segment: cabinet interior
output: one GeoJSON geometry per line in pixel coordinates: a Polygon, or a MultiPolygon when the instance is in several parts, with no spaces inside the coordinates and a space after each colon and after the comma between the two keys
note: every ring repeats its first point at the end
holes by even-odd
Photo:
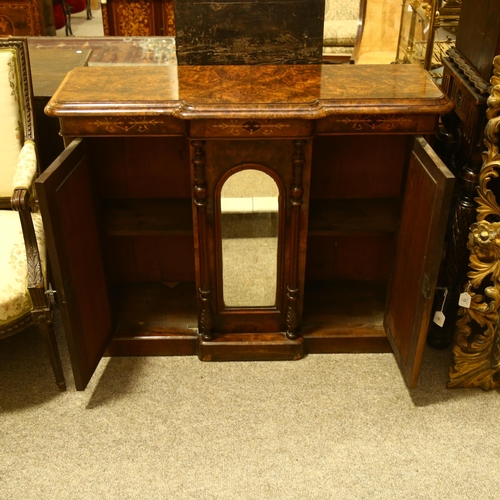
{"type": "Polygon", "coordinates": [[[197,331],[197,312],[190,169],[188,142],[182,137],[162,137],[158,138],[99,138],[88,141],[95,180],[99,211],[101,211],[103,252],[115,325],[115,338],[195,335],[197,331]]]}
{"type": "MultiPolygon", "coordinates": [[[[107,137],[88,140],[100,221],[104,259],[115,327],[115,338],[142,337],[195,336],[198,327],[195,248],[193,244],[192,183],[188,141],[183,137],[167,137],[133,138],[107,137]]],[[[385,337],[383,322],[388,283],[396,250],[396,236],[399,220],[409,137],[404,135],[354,136],[319,136],[314,139],[311,172],[302,331],[306,340],[323,336],[343,338],[385,337]]],[[[350,350],[341,341],[335,350],[350,350]]]]}
{"type": "MultiPolygon", "coordinates": [[[[401,135],[359,136],[318,136],[314,140],[311,176],[311,185],[303,318],[303,333],[306,340],[323,336],[345,338],[385,337],[383,323],[388,285],[396,253],[397,235],[402,202],[406,160],[409,153],[408,144],[411,138],[401,135]]],[[[346,348],[340,343],[339,350],[346,348]]]]}

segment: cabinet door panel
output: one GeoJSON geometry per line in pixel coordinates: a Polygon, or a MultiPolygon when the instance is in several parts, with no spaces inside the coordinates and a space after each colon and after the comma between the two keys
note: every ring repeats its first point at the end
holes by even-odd
{"type": "Polygon", "coordinates": [[[35,182],[45,227],[49,255],[52,267],[77,389],[81,391],[85,388],[101,358],[111,333],[111,314],[97,226],[96,210],[92,193],[90,172],[85,150],[85,144],[79,139],[73,142],[35,182]]]}
{"type": "Polygon", "coordinates": [[[404,202],[399,233],[394,271],[389,289],[388,302],[385,320],[385,329],[406,383],[411,388],[416,386],[428,325],[430,318],[434,293],[441,259],[442,249],[454,179],[452,174],[440,160],[423,138],[417,137],[410,155],[404,202]]]}

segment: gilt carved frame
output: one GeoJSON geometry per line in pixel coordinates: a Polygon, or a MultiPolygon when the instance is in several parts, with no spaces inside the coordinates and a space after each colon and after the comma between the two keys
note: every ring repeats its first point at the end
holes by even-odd
{"type": "Polygon", "coordinates": [[[487,113],[488,122],[485,129],[485,143],[486,151],[483,155],[483,164],[479,176],[476,201],[478,205],[476,221],[470,228],[468,243],[469,255],[469,280],[464,289],[471,297],[470,308],[461,308],[456,325],[453,352],[453,360],[449,373],[450,379],[448,388],[462,387],[466,388],[477,387],[487,390],[500,387],[500,329],[498,324],[500,304],[500,207],[495,193],[490,182],[500,178],[499,136],[500,132],[500,55],[494,59],[493,77],[491,79],[491,92],[487,102],[488,106],[487,113]]]}

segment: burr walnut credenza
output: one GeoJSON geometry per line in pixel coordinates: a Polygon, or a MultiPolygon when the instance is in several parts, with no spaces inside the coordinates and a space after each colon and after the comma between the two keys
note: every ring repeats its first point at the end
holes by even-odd
{"type": "Polygon", "coordinates": [[[341,65],[266,65],[256,66],[112,66],[78,67],[69,73],[49,103],[45,113],[58,117],[67,148],[36,182],[53,271],[77,388],[84,389],[103,355],[197,355],[202,360],[293,360],[312,353],[393,351],[408,385],[416,385],[440,262],[453,178],[422,136],[435,134],[440,114],[450,111],[453,106],[423,69],[412,65],[362,66],[341,65]]]}

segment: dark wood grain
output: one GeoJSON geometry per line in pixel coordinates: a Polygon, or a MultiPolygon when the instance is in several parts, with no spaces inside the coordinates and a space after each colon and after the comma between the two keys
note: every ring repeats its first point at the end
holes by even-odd
{"type": "Polygon", "coordinates": [[[303,339],[292,340],[288,339],[284,334],[274,333],[262,333],[260,334],[225,334],[219,335],[211,342],[200,342],[198,346],[198,356],[203,361],[257,361],[270,360],[274,361],[287,360],[296,360],[302,358],[304,354],[303,347],[303,339]]]}
{"type": "Polygon", "coordinates": [[[36,186],[44,216],[48,247],[52,260],[52,265],[77,389],[81,390],[85,388],[102,356],[112,331],[112,320],[106,279],[99,239],[97,219],[90,173],[84,144],[76,140],[36,181],[36,186]]]}
{"type": "Polygon", "coordinates": [[[325,199],[311,199],[309,231],[309,236],[352,234],[395,233],[399,219],[400,199],[343,199],[339,200],[325,199]]]}
{"type": "Polygon", "coordinates": [[[483,0],[479,2],[475,0],[462,0],[461,15],[456,40],[456,48],[478,72],[484,80],[489,81],[492,73],[492,65],[493,57],[500,53],[500,25],[498,21],[500,17],[500,3],[496,0],[483,0]]]}
{"type": "Polygon", "coordinates": [[[113,300],[116,317],[116,330],[106,352],[107,355],[194,355],[196,351],[197,327],[197,312],[194,282],[174,283],[167,284],[163,283],[142,282],[116,287],[113,291],[113,300]]]}
{"type": "Polygon", "coordinates": [[[306,285],[306,293],[304,307],[303,334],[306,352],[310,353],[333,352],[390,352],[391,348],[384,330],[383,322],[386,293],[386,285],[380,282],[354,281],[343,281],[339,280],[335,283],[310,281],[306,285]]]}
{"type": "Polygon", "coordinates": [[[151,236],[168,235],[192,235],[192,199],[161,199],[151,198],[149,199],[126,199],[107,201],[103,211],[106,234],[113,236],[122,236],[145,235],[151,236]]]}
{"type": "Polygon", "coordinates": [[[454,179],[451,173],[421,137],[416,143],[410,159],[406,192],[402,213],[401,229],[398,236],[397,256],[394,265],[394,271],[389,290],[385,325],[388,336],[405,379],[411,388],[416,384],[432,308],[432,302],[442,254],[441,248],[445,232],[454,179]]]}
{"type": "Polygon", "coordinates": [[[289,0],[285,2],[281,0],[175,0],[176,40],[178,61],[180,65],[278,64],[317,63],[321,61],[323,42],[323,32],[325,0],[289,0]]]}

